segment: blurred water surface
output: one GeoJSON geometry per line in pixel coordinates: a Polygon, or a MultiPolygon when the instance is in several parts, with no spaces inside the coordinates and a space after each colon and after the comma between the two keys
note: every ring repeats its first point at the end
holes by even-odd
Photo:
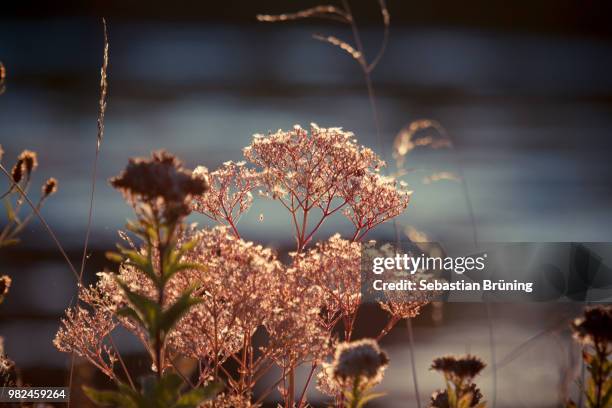
{"type": "MultiPolygon", "coordinates": [[[[91,245],[94,252],[110,248],[131,210],[104,181],[119,172],[130,157],[163,147],[177,154],[191,167],[201,164],[213,168],[227,160],[240,160],[252,134],[314,122],[322,126],[340,126],[355,132],[359,141],[380,151],[390,161],[391,142],[399,129],[415,119],[430,118],[441,122],[456,143],[455,151],[415,151],[406,164],[415,170],[405,177],[415,192],[411,205],[398,222],[415,226],[441,241],[471,239],[472,227],[459,183],[423,184],[420,179],[434,171],[463,169],[482,241],[612,241],[612,177],[610,155],[612,127],[612,43],[592,38],[543,36],[449,29],[415,29],[394,27],[386,56],[374,74],[382,126],[381,144],[377,140],[369,103],[357,64],[337,49],[310,39],[311,32],[329,31],[348,39],[350,33],[333,28],[284,25],[244,26],[110,22],[111,57],[106,134],[102,147],[91,245]]],[[[39,177],[52,175],[60,179],[60,191],[43,209],[46,218],[76,259],[85,233],[91,167],[94,154],[101,41],[101,23],[86,19],[4,22],[0,27],[0,58],[8,69],[7,91],[0,99],[0,139],[7,163],[25,147],[39,152],[39,177]]],[[[64,366],[67,358],[53,351],[51,342],[60,312],[70,302],[75,291],[68,270],[52,256],[38,262],[36,253],[52,251],[52,243],[35,222],[27,233],[24,245],[30,255],[1,256],[2,272],[15,276],[15,291],[8,301],[0,328],[7,339],[7,348],[21,367],[64,366]],[[14,341],[27,333],[27,342],[14,341]]],[[[440,331],[424,328],[418,332],[420,372],[435,355],[473,344],[473,351],[486,353],[487,328],[482,314],[440,331]],[[472,334],[479,340],[456,341],[472,334]]],[[[290,224],[273,203],[259,200],[240,224],[245,237],[279,247],[290,245],[290,224]]],[[[523,326],[517,317],[505,316],[497,337],[504,352],[566,313],[567,309],[531,309],[531,325],[523,326]]],[[[324,227],[319,237],[348,229],[346,222],[338,218],[324,227]]],[[[405,346],[390,346],[404,373],[409,373],[405,346]]],[[[532,377],[534,387],[558,383],[556,367],[553,379],[545,372],[532,377]]],[[[371,29],[362,33],[372,54],[378,43],[381,32],[371,29]]],[[[391,385],[399,393],[408,392],[409,378],[391,385]]],[[[382,226],[374,236],[392,236],[391,226],[382,226]]],[[[546,406],[544,395],[536,405],[525,402],[523,406],[546,406]]],[[[539,360],[521,362],[536,370],[539,360]]],[[[432,388],[436,378],[429,379],[424,389],[432,388]]]]}

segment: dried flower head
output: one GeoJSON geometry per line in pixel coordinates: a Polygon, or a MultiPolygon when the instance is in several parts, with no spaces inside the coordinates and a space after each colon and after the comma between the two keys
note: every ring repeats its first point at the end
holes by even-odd
{"type": "Polygon", "coordinates": [[[161,198],[168,202],[184,202],[187,196],[203,194],[206,189],[206,183],[200,178],[193,177],[190,171],[184,168],[182,163],[174,156],[164,151],[152,152],[151,159],[139,158],[132,158],[124,171],[118,176],[109,180],[112,186],[122,191],[130,198],[136,197],[146,201],[161,198]]]}
{"type": "Polygon", "coordinates": [[[333,362],[333,378],[344,388],[351,387],[356,384],[360,384],[364,387],[379,383],[382,379],[383,374],[389,362],[387,354],[380,350],[377,342],[372,339],[365,339],[348,343],[341,343],[337,346],[333,362]]]}
{"type": "Polygon", "coordinates": [[[431,365],[431,369],[442,373],[449,376],[450,378],[462,381],[466,380],[470,381],[484,369],[486,365],[480,358],[469,354],[467,355],[458,357],[454,356],[444,356],[435,359],[431,365]]]}
{"type": "Polygon", "coordinates": [[[1,276],[0,277],[0,299],[7,295],[11,285],[12,281],[12,280],[9,276],[5,275],[1,276]]]}
{"type": "Polygon", "coordinates": [[[208,186],[205,178],[195,176],[188,170],[184,168],[182,163],[174,156],[164,151],[152,152],[151,159],[139,158],[132,158],[124,171],[118,176],[111,178],[110,183],[113,187],[122,191],[127,200],[135,206],[145,204],[155,208],[160,208],[168,219],[173,219],[190,214],[189,201],[194,196],[201,195],[207,190],[208,186]]]}
{"type": "Polygon", "coordinates": [[[584,316],[576,319],[572,322],[571,326],[575,339],[581,343],[590,345],[601,344],[607,344],[612,343],[612,307],[608,306],[599,306],[590,308],[584,310],[584,316]]]}
{"type": "Polygon", "coordinates": [[[20,183],[23,178],[25,171],[25,166],[23,160],[18,160],[14,166],[13,167],[11,173],[11,177],[14,183],[20,183]]]}
{"type": "MultiPolygon", "coordinates": [[[[0,95],[4,92],[5,88],[6,71],[5,67],[1,61],[0,64],[0,95]]],[[[1,154],[0,157],[1,159],[1,154]]]]}
{"type": "Polygon", "coordinates": [[[37,154],[35,152],[28,150],[24,150],[18,157],[18,161],[22,161],[26,175],[30,175],[38,166],[37,154]]]}
{"type": "Polygon", "coordinates": [[[42,197],[45,198],[53,194],[57,191],[58,186],[58,182],[56,178],[52,177],[45,182],[41,189],[42,197]]]}

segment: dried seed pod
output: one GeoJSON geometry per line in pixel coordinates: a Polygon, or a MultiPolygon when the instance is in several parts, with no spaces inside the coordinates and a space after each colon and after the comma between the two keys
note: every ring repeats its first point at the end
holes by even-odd
{"type": "Polygon", "coordinates": [[[11,172],[11,175],[14,183],[19,183],[23,178],[25,167],[23,161],[24,160],[18,160],[14,166],[11,172]]]}
{"type": "Polygon", "coordinates": [[[42,187],[42,197],[45,198],[53,194],[57,191],[58,182],[55,178],[51,177],[45,183],[42,187]]]}
{"type": "Polygon", "coordinates": [[[18,160],[22,161],[27,175],[29,175],[36,169],[38,165],[37,157],[37,153],[29,150],[25,150],[18,156],[18,160]]]}
{"type": "Polygon", "coordinates": [[[10,277],[6,275],[4,275],[0,277],[0,304],[4,299],[7,294],[8,294],[12,281],[10,277]]]}

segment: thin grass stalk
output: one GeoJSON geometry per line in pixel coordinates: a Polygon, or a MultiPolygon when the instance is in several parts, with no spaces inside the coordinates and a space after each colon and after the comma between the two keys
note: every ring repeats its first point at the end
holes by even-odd
{"type": "MultiPolygon", "coordinates": [[[[107,81],[108,59],[109,44],[106,20],[102,17],[104,46],[103,55],[103,63],[101,69],[100,90],[99,107],[97,123],[97,128],[96,147],[92,173],[91,180],[91,188],[88,213],[88,219],[87,223],[80,269],[78,276],[78,285],[81,286],[87,258],[87,253],[92,224],[95,196],[98,164],[101,145],[104,135],[104,123],[106,108],[106,101],[108,86],[107,81]]],[[[71,359],[69,381],[69,389],[72,388],[73,377],[75,358],[74,353],[71,353],[71,359]]],[[[130,385],[134,388],[133,383],[122,361],[121,362],[130,381],[130,385]]],[[[66,407],[70,407],[69,400],[66,407]]],[[[79,302],[77,296],[77,304],[79,302]]]]}
{"type": "MultiPolygon", "coordinates": [[[[346,12],[350,17],[350,23],[354,39],[357,49],[362,58],[358,60],[362,68],[367,89],[369,102],[375,125],[378,148],[384,157],[383,143],[382,142],[380,121],[375,96],[374,87],[371,78],[371,72],[383,56],[388,38],[388,31],[389,15],[384,1],[380,1],[381,11],[385,17],[385,38],[381,50],[375,59],[373,64],[369,66],[366,61],[365,52],[354,17],[353,17],[348,0],[343,0],[342,3],[346,12]]],[[[409,346],[411,357],[411,366],[413,374],[413,382],[415,393],[417,408],[421,408],[419,385],[418,385],[416,365],[414,358],[415,350],[410,319],[407,319],[410,331],[409,340],[409,346]]],[[[396,237],[399,237],[399,229],[395,217],[393,223],[396,237]]]]}
{"type": "MultiPolygon", "coordinates": [[[[71,261],[56,235],[51,228],[45,219],[26,193],[19,185],[15,184],[15,187],[35,214],[43,226],[54,242],[70,269],[74,276],[78,279],[79,275],[74,265],[71,261]]],[[[12,183],[12,178],[10,172],[8,172],[4,166],[0,162],[0,170],[12,183]]]]}

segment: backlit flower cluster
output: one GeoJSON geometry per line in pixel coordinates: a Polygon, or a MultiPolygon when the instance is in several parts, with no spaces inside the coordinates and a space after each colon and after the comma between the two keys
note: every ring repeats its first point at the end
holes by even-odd
{"type": "Polygon", "coordinates": [[[157,151],[152,153],[151,158],[132,158],[124,171],[118,176],[111,179],[110,184],[115,188],[120,190],[128,201],[136,208],[142,205],[146,205],[153,211],[159,211],[161,216],[169,220],[175,220],[190,213],[189,202],[191,198],[202,194],[207,190],[208,186],[205,178],[193,175],[190,170],[186,169],[176,157],[164,151],[157,151]]]}
{"type": "Polygon", "coordinates": [[[209,230],[195,231],[189,238],[197,238],[197,246],[185,256],[189,261],[203,265],[202,269],[188,270],[174,277],[180,286],[197,285],[194,295],[203,301],[180,321],[175,334],[171,336],[171,345],[178,353],[202,359],[210,358],[222,360],[241,348],[244,344],[266,320],[275,306],[272,296],[284,269],[271,250],[233,236],[227,227],[216,227],[209,230]]]}
{"type": "Polygon", "coordinates": [[[215,171],[209,173],[205,167],[200,166],[195,169],[194,174],[203,176],[207,178],[211,188],[207,194],[196,196],[192,204],[193,210],[203,214],[220,223],[224,223],[230,226],[237,236],[236,224],[244,213],[248,211],[253,201],[252,191],[259,185],[259,178],[257,172],[246,167],[244,161],[238,162],[228,161],[215,171]]]}
{"type": "Polygon", "coordinates": [[[365,390],[372,387],[380,382],[388,365],[389,360],[385,352],[381,351],[376,341],[372,339],[363,339],[358,341],[340,343],[336,347],[333,361],[329,364],[325,363],[318,377],[318,385],[320,390],[330,395],[334,395],[340,390],[347,390],[351,391],[356,387],[361,390],[365,390]]]}
{"type": "Polygon", "coordinates": [[[81,288],[79,298],[83,303],[67,310],[65,317],[61,320],[62,325],[55,336],[54,345],[58,350],[63,352],[74,353],[86,359],[110,378],[116,378],[113,369],[117,358],[116,353],[109,344],[108,337],[118,324],[108,300],[107,295],[102,293],[95,287],[81,288]]]}
{"type": "MultiPolygon", "coordinates": [[[[385,216],[376,216],[381,211],[365,212],[365,205],[372,205],[374,197],[383,198],[393,207],[406,208],[398,190],[395,197],[383,194],[381,188],[388,185],[381,181],[376,172],[385,164],[371,149],[358,145],[352,132],[347,132],[339,128],[320,128],[316,124],[312,124],[309,132],[297,125],[290,131],[278,131],[267,136],[255,135],[252,144],[244,149],[245,157],[259,168],[263,188],[262,194],[279,201],[291,214],[293,220],[298,250],[302,249],[310,240],[325,219],[349,205],[359,212],[356,218],[363,228],[372,227],[400,213],[394,210],[384,210],[385,216]],[[308,216],[313,209],[321,210],[314,222],[314,229],[308,226],[308,216]]],[[[365,235],[365,230],[354,237],[365,235]]],[[[386,194],[392,189],[385,189],[386,194]]]]}
{"type": "Polygon", "coordinates": [[[366,175],[353,184],[347,187],[352,191],[346,195],[348,198],[348,207],[342,211],[353,224],[355,228],[355,233],[353,239],[359,241],[364,238],[366,234],[376,226],[389,220],[401,214],[407,207],[413,191],[408,190],[406,183],[390,177],[383,176],[377,173],[373,173],[366,175]]]}
{"type": "Polygon", "coordinates": [[[343,239],[339,234],[335,234],[329,240],[317,243],[314,248],[299,254],[294,254],[294,264],[305,284],[319,286],[323,292],[319,304],[323,326],[331,330],[340,318],[351,318],[356,312],[361,302],[361,275],[360,271],[361,253],[359,244],[343,239]]]}
{"type": "MultiPolygon", "coordinates": [[[[191,173],[173,155],[157,151],[148,159],[132,159],[125,171],[110,181],[141,214],[177,223],[177,238],[171,242],[180,251],[181,268],[165,282],[161,291],[132,259],[154,259],[148,267],[160,269],[162,250],[133,244],[125,233],[131,258],[123,260],[117,273],[103,273],[95,286],[81,290],[81,304],[67,311],[55,341],[56,347],[85,357],[109,376],[113,376],[114,350],[108,347],[110,332],[119,325],[132,332],[148,347],[147,335],[140,325],[120,311],[130,304],[125,293],[134,293],[159,303],[165,312],[187,292],[199,301],[185,312],[165,338],[162,350],[169,358],[161,359],[162,370],[181,357],[197,361],[199,384],[220,380],[227,385],[216,406],[249,406],[257,383],[273,374],[275,365],[282,375],[277,384],[286,406],[304,406],[305,401],[296,402],[295,369],[310,362],[312,370],[304,389],[322,362],[331,358],[338,335],[344,342],[337,347],[333,363],[324,366],[319,384],[328,383],[327,391],[333,395],[357,381],[364,390],[380,381],[389,360],[374,340],[351,342],[354,322],[361,303],[361,241],[371,229],[402,213],[411,198],[407,186],[378,173],[384,163],[371,149],[358,145],[353,134],[338,128],[321,128],[313,124],[308,131],[296,125],[292,130],[254,136],[252,144],[244,149],[245,162],[227,162],[212,172],[201,166],[191,173]],[[293,227],[296,248],[284,265],[270,249],[242,239],[236,223],[251,207],[256,191],[261,195],[279,201],[287,211],[293,227]],[[337,234],[326,240],[311,244],[326,218],[336,215],[348,217],[354,227],[347,239],[337,234]],[[185,227],[182,220],[192,209],[220,225],[202,229],[185,227]]],[[[391,311],[394,319],[414,317],[424,302],[404,307],[396,306],[391,311]]]]}

